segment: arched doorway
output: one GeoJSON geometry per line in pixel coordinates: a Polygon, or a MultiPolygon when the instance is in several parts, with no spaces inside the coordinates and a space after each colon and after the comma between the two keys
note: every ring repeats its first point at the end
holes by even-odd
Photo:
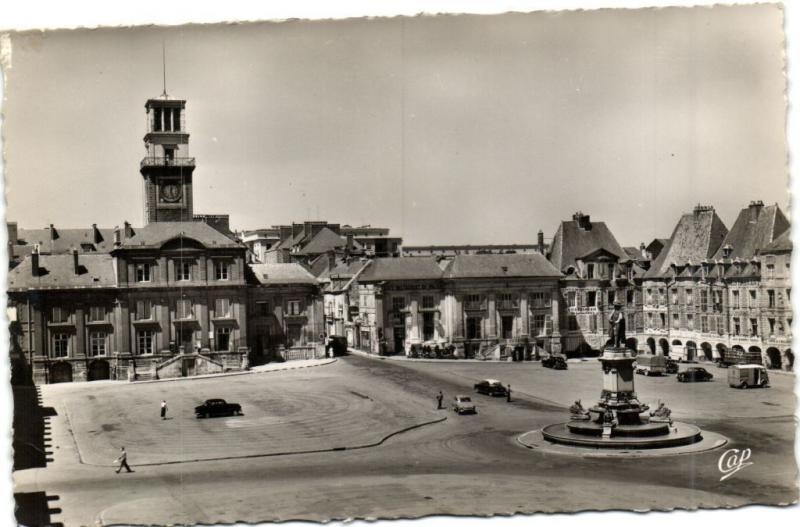
{"type": "Polygon", "coordinates": [[[653,354],[657,353],[656,352],[656,346],[655,339],[651,337],[647,339],[646,343],[650,353],[653,354]]]}
{"type": "Polygon", "coordinates": [[[723,344],[719,342],[716,346],[716,352],[718,356],[715,358],[721,362],[725,362],[726,360],[727,347],[723,344]]]}
{"type": "Polygon", "coordinates": [[[712,347],[708,342],[703,342],[700,347],[702,352],[701,357],[705,360],[710,361],[714,360],[712,347]]]}
{"type": "Polygon", "coordinates": [[[748,350],[746,360],[747,363],[756,364],[763,364],[762,352],[760,347],[756,346],[751,346],[748,350]]]}
{"type": "Polygon", "coordinates": [[[693,362],[697,360],[697,344],[693,341],[687,341],[685,348],[686,352],[686,360],[689,362],[693,362]]]}
{"type": "Polygon", "coordinates": [[[631,337],[626,339],[625,344],[627,348],[635,352],[637,349],[638,342],[636,338],[631,337]]]}
{"type": "Polygon", "coordinates": [[[659,340],[659,345],[661,352],[662,355],[667,356],[669,355],[670,349],[668,341],[663,338],[659,340]]]}
{"type": "Polygon", "coordinates": [[[771,347],[766,350],[768,361],[767,367],[773,369],[782,369],[782,365],[781,354],[777,348],[771,347]]]}
{"type": "Polygon", "coordinates": [[[60,361],[52,364],[50,367],[50,376],[49,381],[51,384],[55,383],[70,382],[74,381],[71,363],[60,361]]]}
{"type": "Polygon", "coordinates": [[[106,380],[110,379],[110,366],[107,360],[97,359],[90,362],[87,373],[87,381],[102,380],[106,380]]]}
{"type": "Polygon", "coordinates": [[[784,355],[786,366],[786,370],[789,371],[793,371],[794,358],[794,354],[792,353],[791,349],[787,349],[786,351],[785,349],[784,355]]]}
{"type": "Polygon", "coordinates": [[[670,353],[669,355],[674,357],[678,357],[679,360],[683,360],[685,358],[683,345],[681,341],[675,338],[672,342],[670,353]]]}

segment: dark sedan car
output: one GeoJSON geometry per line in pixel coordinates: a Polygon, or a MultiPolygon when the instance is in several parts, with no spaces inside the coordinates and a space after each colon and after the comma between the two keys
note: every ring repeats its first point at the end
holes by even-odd
{"type": "Polygon", "coordinates": [[[234,403],[229,403],[222,399],[210,399],[205,401],[205,403],[196,407],[195,410],[196,417],[209,417],[225,415],[242,415],[241,405],[234,403]]]}
{"type": "Polygon", "coordinates": [[[474,385],[474,390],[479,393],[494,396],[503,396],[507,395],[507,389],[499,380],[489,379],[485,379],[474,385]]]}
{"type": "Polygon", "coordinates": [[[674,359],[668,358],[666,360],[666,373],[670,374],[677,373],[678,373],[679,369],[678,364],[674,359]]]}
{"type": "Polygon", "coordinates": [[[677,374],[677,380],[680,382],[698,382],[709,381],[713,379],[713,375],[703,368],[699,367],[691,367],[677,374]]]}
{"type": "Polygon", "coordinates": [[[542,366],[558,370],[567,370],[567,362],[563,357],[551,355],[542,359],[542,366]]]}

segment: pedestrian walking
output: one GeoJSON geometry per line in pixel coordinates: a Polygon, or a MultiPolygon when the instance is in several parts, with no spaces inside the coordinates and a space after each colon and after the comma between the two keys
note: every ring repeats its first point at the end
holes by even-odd
{"type": "Polygon", "coordinates": [[[166,419],[167,405],[166,401],[162,399],[160,407],[160,411],[161,419],[164,420],[166,419]]]}
{"type": "Polygon", "coordinates": [[[439,391],[436,397],[437,403],[437,409],[440,410],[444,407],[442,405],[443,399],[443,393],[440,391],[439,391]]]}
{"type": "Polygon", "coordinates": [[[129,472],[133,472],[127,462],[127,453],[124,447],[121,447],[121,453],[119,457],[114,461],[120,464],[119,468],[116,471],[116,473],[120,473],[123,467],[129,472]]]}
{"type": "Polygon", "coordinates": [[[507,402],[511,402],[511,386],[512,385],[508,384],[507,391],[507,402]]]}

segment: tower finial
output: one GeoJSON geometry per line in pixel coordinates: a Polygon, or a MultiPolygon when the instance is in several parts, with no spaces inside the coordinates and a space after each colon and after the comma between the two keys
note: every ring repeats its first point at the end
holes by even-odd
{"type": "Polygon", "coordinates": [[[165,47],[165,43],[162,39],[162,60],[163,82],[163,88],[162,97],[167,98],[168,96],[166,90],[166,70],[165,47]]]}

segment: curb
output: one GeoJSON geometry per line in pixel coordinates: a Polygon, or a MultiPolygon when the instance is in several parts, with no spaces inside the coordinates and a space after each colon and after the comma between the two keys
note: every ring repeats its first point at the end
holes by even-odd
{"type": "Polygon", "coordinates": [[[140,381],[121,381],[127,384],[140,384],[166,382],[179,381],[186,381],[234,376],[253,374],[258,374],[279,372],[328,365],[338,361],[334,358],[332,359],[320,359],[327,361],[322,363],[265,370],[251,370],[232,372],[186,377],[180,377],[160,379],[155,379],[140,381]]]}
{"type": "MultiPolygon", "coordinates": [[[[232,460],[296,455],[356,450],[370,448],[380,446],[388,440],[393,437],[412,430],[433,424],[440,423],[447,420],[447,416],[441,418],[412,425],[390,433],[374,443],[370,443],[362,445],[333,447],[331,448],[278,452],[259,454],[252,454],[237,456],[229,456],[213,458],[192,459],[186,460],[151,463],[138,463],[133,466],[138,467],[159,466],[201,462],[208,462],[232,460]]],[[[80,464],[94,467],[113,468],[116,464],[97,464],[84,462],[78,450],[79,456],[80,464]]]]}
{"type": "MultiPolygon", "coordinates": [[[[348,353],[377,360],[386,360],[398,362],[417,363],[462,363],[501,364],[512,363],[515,361],[488,359],[483,360],[477,359],[441,359],[419,358],[410,358],[402,356],[382,356],[369,353],[348,347],[348,353]]],[[[540,361],[522,361],[529,363],[536,363],[540,361]]]]}

